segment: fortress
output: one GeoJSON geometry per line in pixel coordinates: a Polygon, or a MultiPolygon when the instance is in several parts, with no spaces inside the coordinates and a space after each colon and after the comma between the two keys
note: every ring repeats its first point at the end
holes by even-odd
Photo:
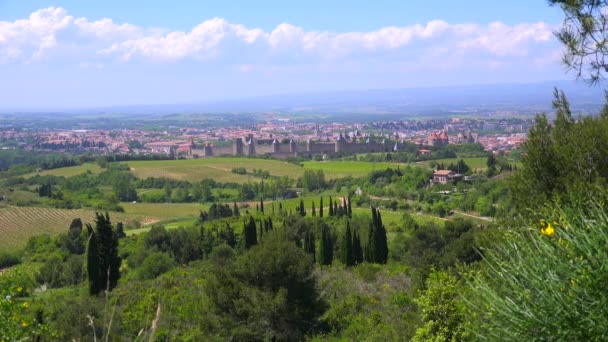
{"type": "MultiPolygon", "coordinates": [[[[187,154],[192,157],[233,156],[258,156],[269,155],[278,159],[286,159],[292,157],[304,156],[311,157],[315,155],[346,155],[360,153],[389,152],[398,151],[404,142],[390,142],[384,138],[380,141],[376,141],[371,138],[367,138],[363,141],[358,141],[347,138],[340,134],[333,142],[329,141],[324,142],[320,141],[296,141],[292,139],[287,142],[282,142],[277,139],[261,139],[257,140],[250,136],[244,139],[240,138],[233,140],[231,146],[221,147],[213,146],[208,143],[200,147],[193,144],[189,146],[187,154]]],[[[180,150],[185,152],[184,146],[180,146],[180,150]]]]}
{"type": "MultiPolygon", "coordinates": [[[[199,147],[191,140],[186,143],[178,144],[174,142],[166,142],[148,143],[147,147],[158,153],[177,154],[193,158],[201,158],[217,156],[271,156],[278,159],[286,159],[292,157],[306,157],[310,158],[316,155],[349,155],[363,153],[388,152],[397,152],[402,150],[404,146],[404,141],[392,141],[385,138],[376,139],[372,137],[359,138],[355,135],[351,137],[341,134],[333,141],[314,141],[310,140],[304,141],[286,140],[280,141],[276,138],[272,139],[255,139],[251,134],[247,137],[234,139],[231,146],[215,146],[207,143],[199,147]]],[[[444,146],[450,143],[449,137],[445,131],[437,132],[433,131],[427,139],[423,139],[417,143],[420,147],[427,146],[444,146]]],[[[455,143],[469,143],[477,141],[477,136],[470,133],[462,133],[453,139],[455,143]]]]}

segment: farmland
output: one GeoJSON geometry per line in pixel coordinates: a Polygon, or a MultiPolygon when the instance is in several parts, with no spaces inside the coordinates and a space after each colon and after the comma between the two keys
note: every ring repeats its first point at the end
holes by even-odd
{"type": "Polygon", "coordinates": [[[249,181],[253,181],[254,176],[236,174],[231,172],[232,168],[243,167],[250,173],[255,169],[267,171],[274,176],[287,176],[291,178],[297,178],[303,174],[303,169],[296,165],[281,161],[273,160],[245,158],[227,158],[219,157],[217,158],[177,160],[171,161],[135,161],[127,163],[131,169],[131,171],[137,178],[158,177],[163,177],[181,180],[197,181],[204,179],[213,179],[218,182],[224,182],[245,183],[249,181]]]}
{"type": "Polygon", "coordinates": [[[405,166],[405,164],[390,163],[386,162],[378,163],[355,161],[336,161],[316,162],[312,161],[310,162],[304,162],[304,168],[314,170],[323,170],[324,173],[327,179],[333,179],[346,177],[350,176],[355,178],[359,177],[363,177],[374,171],[390,168],[397,169],[395,168],[405,166]]]}
{"type": "Polygon", "coordinates": [[[39,172],[34,172],[24,175],[25,178],[29,178],[38,175],[43,176],[47,175],[58,176],[69,177],[77,175],[88,172],[99,173],[103,170],[96,164],[92,163],[86,163],[81,165],[60,168],[49,170],[43,170],[39,172]]]}
{"type": "MultiPolygon", "coordinates": [[[[74,210],[48,208],[30,207],[16,207],[10,206],[5,208],[0,209],[0,233],[2,237],[0,240],[0,250],[11,250],[24,247],[29,237],[42,234],[48,234],[52,235],[64,232],[66,232],[71,222],[75,218],[81,218],[84,223],[91,223],[94,219],[95,215],[95,211],[78,209],[74,210]]],[[[153,217],[142,215],[134,215],[122,213],[110,213],[110,217],[113,223],[120,222],[126,222],[132,220],[138,220],[143,223],[149,223],[157,220],[153,217]]]]}
{"type": "Polygon", "coordinates": [[[121,203],[121,206],[124,208],[127,215],[136,216],[151,217],[163,220],[179,217],[197,217],[202,209],[203,210],[207,208],[207,206],[196,203],[121,203]]]}

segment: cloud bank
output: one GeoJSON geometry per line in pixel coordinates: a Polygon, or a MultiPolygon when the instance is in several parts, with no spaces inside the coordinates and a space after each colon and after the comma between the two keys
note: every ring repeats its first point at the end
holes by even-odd
{"type": "Polygon", "coordinates": [[[139,61],[148,61],[156,63],[172,63],[184,60],[202,62],[226,62],[245,72],[260,65],[280,65],[292,63],[357,63],[379,58],[414,63],[453,63],[455,58],[466,59],[483,57],[489,65],[501,65],[500,59],[526,57],[539,58],[538,53],[531,57],[532,51],[543,51],[552,56],[543,46],[555,48],[551,25],[543,22],[509,25],[499,22],[482,25],[473,23],[455,24],[439,20],[434,20],[424,24],[385,27],[366,32],[344,32],[312,31],[286,23],[280,24],[270,31],[248,27],[219,18],[206,20],[188,31],[139,27],[128,23],[115,23],[111,18],[93,19],[72,17],[64,8],[50,7],[36,11],[26,18],[9,22],[0,20],[0,63],[42,63],[58,59],[79,58],[75,65],[98,66],[102,63],[135,63],[139,61]]]}

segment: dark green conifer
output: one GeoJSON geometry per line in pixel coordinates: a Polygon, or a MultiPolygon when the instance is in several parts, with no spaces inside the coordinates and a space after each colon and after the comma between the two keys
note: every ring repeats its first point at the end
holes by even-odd
{"type": "Polygon", "coordinates": [[[352,246],[352,238],[350,225],[350,221],[346,220],[346,227],[341,246],[341,257],[342,261],[346,266],[350,266],[354,265],[354,262],[352,246]]]}

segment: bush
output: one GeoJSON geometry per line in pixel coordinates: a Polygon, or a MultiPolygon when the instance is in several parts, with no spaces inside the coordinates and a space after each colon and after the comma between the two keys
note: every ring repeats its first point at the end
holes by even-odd
{"type": "Polygon", "coordinates": [[[160,275],[169,271],[175,266],[175,262],[170,256],[165,253],[160,253],[156,252],[150,254],[143,262],[141,266],[138,271],[138,278],[144,280],[149,279],[153,279],[160,275]]]}
{"type": "Polygon", "coordinates": [[[487,253],[485,270],[471,281],[473,297],[469,299],[471,306],[478,315],[478,323],[471,326],[479,334],[493,340],[534,341],[551,339],[557,341],[595,341],[606,340],[608,329],[608,290],[606,286],[608,279],[608,269],[605,264],[608,259],[608,217],[605,210],[598,207],[586,213],[582,210],[567,210],[561,211],[545,223],[531,225],[525,229],[506,233],[506,242],[497,245],[487,253]]]}
{"type": "Polygon", "coordinates": [[[13,253],[5,251],[0,251],[0,269],[13,266],[20,263],[21,261],[21,256],[17,253],[13,253]]]}

